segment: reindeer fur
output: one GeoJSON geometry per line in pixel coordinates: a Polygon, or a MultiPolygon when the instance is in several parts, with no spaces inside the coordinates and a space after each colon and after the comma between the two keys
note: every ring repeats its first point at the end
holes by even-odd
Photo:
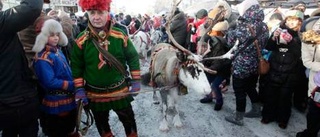
{"type": "MultiPolygon", "coordinates": [[[[171,115],[173,116],[173,125],[176,127],[182,127],[182,123],[180,119],[179,112],[177,109],[177,103],[179,95],[178,94],[178,84],[183,84],[188,87],[192,89],[192,84],[188,83],[187,79],[206,80],[205,86],[203,86],[203,90],[208,93],[209,93],[211,89],[209,83],[205,77],[198,77],[193,75],[200,75],[202,72],[204,76],[204,71],[200,68],[193,68],[193,66],[189,67],[181,67],[182,59],[178,58],[177,53],[181,53],[170,45],[165,43],[160,43],[155,46],[153,51],[152,58],[151,74],[151,78],[157,87],[170,87],[160,90],[162,113],[162,120],[160,121],[160,125],[159,129],[162,131],[169,131],[168,120],[168,116],[171,115]],[[192,73],[189,72],[192,71],[192,73]]],[[[157,95],[154,93],[154,99],[157,99],[157,95]]]]}

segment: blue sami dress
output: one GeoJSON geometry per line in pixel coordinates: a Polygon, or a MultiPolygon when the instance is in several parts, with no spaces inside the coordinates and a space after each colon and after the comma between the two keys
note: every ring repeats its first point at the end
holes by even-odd
{"type": "Polygon", "coordinates": [[[44,98],[43,98],[41,107],[44,112],[50,114],[58,114],[70,111],[76,108],[76,103],[74,97],[74,84],[70,67],[65,57],[59,48],[55,46],[47,46],[43,50],[36,55],[34,62],[34,68],[39,81],[42,87],[44,88],[45,92],[44,98]]]}

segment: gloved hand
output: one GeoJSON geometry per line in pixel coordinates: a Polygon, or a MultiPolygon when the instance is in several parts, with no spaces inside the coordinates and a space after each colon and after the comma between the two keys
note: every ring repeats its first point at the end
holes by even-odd
{"type": "MultiPolygon", "coordinates": [[[[139,81],[134,81],[136,80],[132,81],[131,82],[131,90],[130,91],[131,93],[140,91],[141,87],[141,82],[139,81]]],[[[133,96],[137,95],[138,94],[133,94],[133,96]]]]}
{"type": "Polygon", "coordinates": [[[75,93],[75,99],[77,103],[80,99],[81,99],[84,105],[87,105],[88,103],[88,99],[85,93],[85,89],[83,88],[78,88],[75,93]]]}

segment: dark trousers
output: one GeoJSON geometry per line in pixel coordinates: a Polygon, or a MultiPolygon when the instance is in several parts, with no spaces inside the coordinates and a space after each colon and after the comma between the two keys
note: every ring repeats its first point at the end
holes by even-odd
{"type": "Polygon", "coordinates": [[[39,100],[37,96],[33,96],[35,97],[26,98],[22,101],[26,101],[25,102],[21,104],[23,105],[15,106],[11,104],[0,103],[0,132],[2,129],[2,137],[18,137],[16,136],[23,137],[37,137],[38,133],[38,126],[39,104],[39,100]]]}
{"type": "Polygon", "coordinates": [[[259,93],[259,99],[261,103],[264,103],[265,101],[266,86],[268,81],[268,79],[266,75],[260,75],[259,80],[259,86],[258,91],[259,89],[258,95],[259,93]]]}
{"type": "Polygon", "coordinates": [[[211,90],[212,88],[216,96],[216,104],[222,105],[223,103],[223,99],[220,87],[219,86],[222,82],[222,81],[226,79],[226,78],[216,75],[218,76],[213,76],[211,80],[209,80],[211,86],[211,90]]]}
{"type": "Polygon", "coordinates": [[[316,106],[314,101],[311,99],[309,99],[309,104],[308,102],[309,108],[308,106],[307,121],[307,129],[303,131],[300,137],[317,137],[318,133],[320,129],[320,107],[316,106]]]}
{"type": "Polygon", "coordinates": [[[301,78],[301,79],[299,83],[299,86],[296,86],[296,89],[292,92],[294,92],[293,95],[293,103],[296,108],[300,111],[304,111],[307,107],[308,91],[308,78],[302,77],[301,78]]]}
{"type": "Polygon", "coordinates": [[[286,123],[288,123],[291,113],[291,109],[292,103],[291,104],[292,94],[292,90],[294,89],[287,87],[283,87],[279,85],[274,85],[271,83],[267,85],[265,93],[265,101],[262,112],[262,115],[264,119],[267,119],[271,121],[275,120],[279,122],[286,123]]]}
{"type": "MultiPolygon", "coordinates": [[[[124,127],[126,135],[128,135],[132,133],[133,132],[137,132],[136,121],[135,123],[134,113],[132,109],[132,108],[131,104],[129,107],[119,110],[114,110],[117,115],[118,115],[119,119],[122,123],[124,127]]],[[[109,111],[95,112],[93,110],[93,113],[95,121],[96,126],[100,135],[101,135],[112,132],[111,131],[110,126],[108,122],[109,122],[109,111]]]]}
{"type": "Polygon", "coordinates": [[[258,103],[259,101],[259,99],[258,94],[256,90],[256,86],[258,78],[258,75],[251,75],[250,77],[244,78],[239,78],[233,77],[233,88],[235,93],[236,99],[236,110],[239,112],[245,112],[246,106],[246,96],[248,95],[251,101],[251,103],[258,103]]]}
{"type": "Polygon", "coordinates": [[[76,122],[77,113],[76,115],[76,108],[68,113],[62,116],[49,114],[44,114],[41,120],[43,125],[42,125],[45,130],[45,134],[49,137],[66,137],[75,130],[76,122]]]}

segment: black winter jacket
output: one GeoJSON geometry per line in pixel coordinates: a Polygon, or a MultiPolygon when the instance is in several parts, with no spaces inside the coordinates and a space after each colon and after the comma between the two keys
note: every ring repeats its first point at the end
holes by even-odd
{"type": "Polygon", "coordinates": [[[267,49],[272,51],[272,53],[269,60],[270,64],[270,70],[268,75],[269,80],[274,84],[281,85],[287,87],[291,87],[295,84],[299,84],[299,79],[304,76],[304,69],[301,58],[301,42],[299,37],[298,32],[292,30],[288,28],[282,23],[280,26],[281,29],[287,29],[287,31],[291,34],[293,38],[292,39],[287,45],[283,44],[279,44],[275,41],[272,40],[273,35],[269,39],[266,48],[267,49]]]}
{"type": "MultiPolygon", "coordinates": [[[[224,77],[230,77],[231,73],[231,60],[229,59],[216,59],[218,60],[214,60],[204,61],[204,65],[210,69],[218,71],[217,72],[216,76],[217,75],[224,77]]],[[[212,51],[208,53],[204,58],[209,57],[213,57],[222,55],[228,52],[229,50],[230,49],[226,47],[227,43],[226,41],[223,37],[213,36],[215,37],[211,37],[209,41],[210,45],[210,50],[212,51]]]]}
{"type": "Polygon", "coordinates": [[[174,38],[177,42],[178,43],[182,46],[185,46],[187,35],[187,21],[185,16],[183,12],[181,12],[179,13],[173,17],[170,27],[170,31],[172,34],[174,38]]]}
{"type": "Polygon", "coordinates": [[[17,6],[4,11],[0,11],[0,103],[6,103],[5,101],[11,98],[22,97],[26,97],[36,95],[36,91],[32,83],[32,73],[28,66],[28,64],[23,47],[18,37],[17,32],[22,30],[33,24],[33,23],[40,14],[42,9],[43,4],[43,0],[22,0],[19,6],[17,6]]]}

